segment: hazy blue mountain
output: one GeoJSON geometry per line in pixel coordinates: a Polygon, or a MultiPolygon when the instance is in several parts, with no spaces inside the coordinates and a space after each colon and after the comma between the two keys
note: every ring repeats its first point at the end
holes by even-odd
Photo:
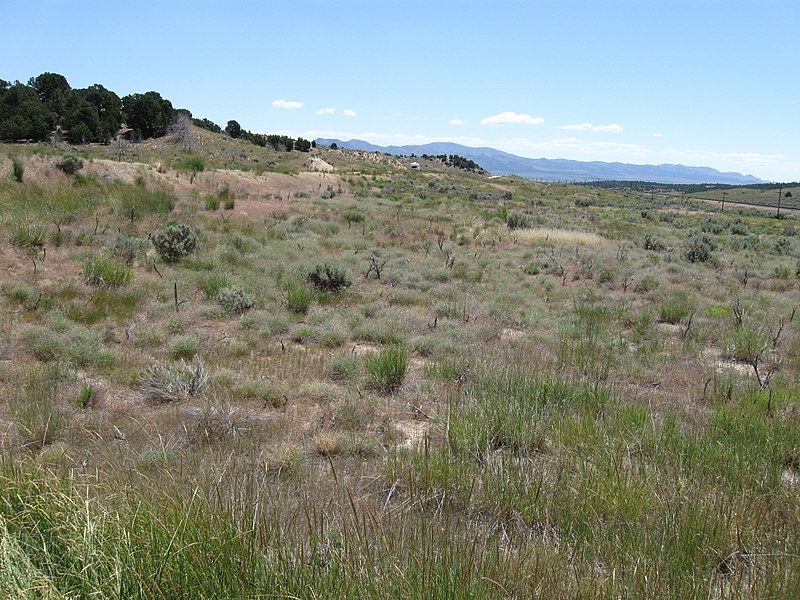
{"type": "Polygon", "coordinates": [[[518,175],[526,178],[563,181],[583,181],[606,180],[641,181],[681,184],[720,183],[736,185],[764,183],[764,180],[734,172],[723,172],[707,167],[693,167],[676,164],[642,165],[594,161],[588,162],[563,159],[536,159],[520,157],[488,147],[474,148],[447,142],[437,142],[421,145],[393,146],[379,146],[357,139],[346,141],[318,138],[317,144],[327,146],[336,143],[340,148],[353,149],[409,156],[455,154],[474,161],[494,175],[518,175]]]}

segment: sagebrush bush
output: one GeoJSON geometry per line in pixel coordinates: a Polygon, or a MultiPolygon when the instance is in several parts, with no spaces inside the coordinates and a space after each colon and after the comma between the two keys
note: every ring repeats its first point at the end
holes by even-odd
{"type": "Polygon", "coordinates": [[[84,165],[82,160],[78,157],[73,155],[66,155],[56,162],[56,167],[67,175],[73,175],[83,168],[84,165]]]}
{"type": "Polygon", "coordinates": [[[139,388],[145,397],[153,401],[166,402],[183,400],[189,397],[199,396],[207,386],[208,376],[203,362],[199,357],[195,357],[193,361],[188,364],[182,361],[179,366],[157,365],[152,365],[146,368],[139,378],[139,388]]]}
{"type": "Polygon", "coordinates": [[[168,263],[175,263],[184,257],[194,253],[197,247],[198,240],[196,232],[190,227],[183,223],[179,223],[166,226],[152,233],[151,238],[152,243],[162,260],[168,263]]]}
{"type": "Polygon", "coordinates": [[[83,266],[83,275],[85,283],[88,285],[100,287],[115,288],[127,285],[133,279],[133,271],[129,266],[120,263],[110,256],[103,254],[88,257],[83,266]]]}
{"type": "Polygon", "coordinates": [[[713,240],[709,235],[702,233],[695,233],[688,237],[684,244],[684,255],[687,260],[692,263],[709,261],[712,257],[712,253],[716,246],[713,240]]]}
{"type": "Polygon", "coordinates": [[[666,244],[656,236],[650,233],[646,233],[643,239],[642,247],[646,250],[657,252],[663,252],[666,248],[666,244]]]}
{"type": "Polygon", "coordinates": [[[529,215],[516,211],[511,211],[506,217],[506,224],[509,230],[530,228],[532,225],[532,221],[529,215]]]}
{"type": "Polygon", "coordinates": [[[113,240],[109,246],[109,250],[114,257],[123,263],[129,266],[133,265],[135,260],[140,259],[145,256],[146,252],[149,247],[150,242],[146,239],[120,234],[113,240]]]}
{"type": "Polygon", "coordinates": [[[338,266],[326,263],[323,265],[316,265],[313,271],[309,272],[305,279],[310,282],[317,290],[337,293],[352,285],[352,282],[344,269],[338,266]]]}
{"type": "Polygon", "coordinates": [[[233,287],[223,287],[218,293],[216,298],[219,304],[227,311],[233,313],[238,313],[242,314],[254,307],[254,301],[251,295],[241,288],[233,287]]]}

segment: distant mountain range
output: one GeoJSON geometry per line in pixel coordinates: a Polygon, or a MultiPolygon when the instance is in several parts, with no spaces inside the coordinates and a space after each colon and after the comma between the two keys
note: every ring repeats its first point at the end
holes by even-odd
{"type": "Polygon", "coordinates": [[[612,163],[596,161],[587,162],[564,159],[537,159],[520,157],[488,147],[476,148],[445,142],[437,142],[421,145],[393,146],[379,146],[357,139],[346,141],[320,138],[316,140],[317,145],[329,146],[334,143],[341,148],[385,153],[397,156],[455,154],[476,162],[483,168],[495,175],[516,175],[527,178],[554,181],[600,181],[605,180],[638,181],[678,184],[716,183],[738,185],[765,183],[766,182],[753,176],[732,172],[723,172],[707,167],[693,167],[676,164],[648,165],[639,165],[616,162],[612,163]]]}

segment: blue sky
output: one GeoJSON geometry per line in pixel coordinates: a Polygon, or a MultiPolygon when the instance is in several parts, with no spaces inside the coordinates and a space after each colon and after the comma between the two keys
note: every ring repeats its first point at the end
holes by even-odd
{"type": "Polygon", "coordinates": [[[655,164],[678,163],[742,172],[773,180],[800,181],[800,3],[795,0],[382,0],[188,1],[2,0],[4,28],[0,43],[0,79],[24,81],[45,71],[63,73],[74,88],[100,83],[121,95],[156,90],[178,106],[223,125],[231,118],[252,131],[316,137],[361,138],[380,145],[452,141],[472,146],[490,146],[524,156],[655,164]]]}

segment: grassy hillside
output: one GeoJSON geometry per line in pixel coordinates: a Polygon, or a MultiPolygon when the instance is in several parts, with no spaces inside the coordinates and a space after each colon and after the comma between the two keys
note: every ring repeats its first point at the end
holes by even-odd
{"type": "Polygon", "coordinates": [[[0,534],[0,595],[18,598],[365,598],[756,598],[800,597],[800,413],[797,380],[800,369],[799,225],[792,214],[780,220],[766,212],[643,193],[544,184],[427,168],[413,172],[389,157],[342,150],[276,153],[198,130],[192,153],[174,141],[76,151],[84,166],[71,176],[58,169],[63,153],[38,145],[0,147],[0,534]]]}

